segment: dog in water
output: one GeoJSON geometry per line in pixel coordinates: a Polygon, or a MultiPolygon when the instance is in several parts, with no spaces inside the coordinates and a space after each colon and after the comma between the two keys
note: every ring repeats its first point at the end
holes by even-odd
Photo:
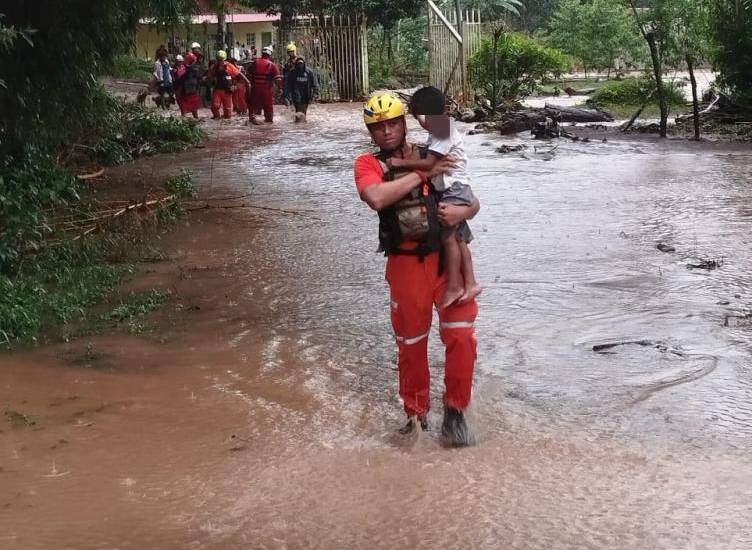
{"type": "Polygon", "coordinates": [[[144,89],[139,92],[136,98],[136,101],[138,105],[144,106],[146,99],[147,98],[149,93],[148,89],[144,89]]]}

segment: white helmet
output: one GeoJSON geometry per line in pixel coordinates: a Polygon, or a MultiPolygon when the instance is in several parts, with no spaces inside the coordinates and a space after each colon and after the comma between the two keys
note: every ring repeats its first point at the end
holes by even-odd
{"type": "Polygon", "coordinates": [[[262,52],[260,53],[265,54],[270,56],[273,54],[273,50],[272,46],[266,46],[262,48],[262,52]]]}
{"type": "Polygon", "coordinates": [[[181,55],[179,53],[176,57],[176,61],[178,62],[182,62],[184,61],[184,57],[181,55]]]}
{"type": "Polygon", "coordinates": [[[193,42],[191,45],[191,49],[201,49],[201,44],[197,42],[193,42]]]}

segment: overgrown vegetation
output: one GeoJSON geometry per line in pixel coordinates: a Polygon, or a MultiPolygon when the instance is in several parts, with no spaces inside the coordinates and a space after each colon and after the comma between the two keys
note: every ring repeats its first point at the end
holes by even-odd
{"type": "Polygon", "coordinates": [[[504,100],[519,98],[534,93],[542,81],[550,77],[557,77],[569,67],[568,59],[563,53],[532,38],[516,33],[508,33],[498,28],[490,38],[484,39],[479,50],[470,60],[470,79],[475,88],[490,102],[493,110],[501,105],[504,100]]]}
{"type": "Polygon", "coordinates": [[[87,207],[79,203],[79,186],[76,178],[69,169],[59,166],[58,161],[75,162],[82,157],[86,161],[94,160],[99,163],[116,164],[131,160],[138,156],[159,152],[182,150],[200,141],[206,133],[192,121],[175,118],[166,118],[137,105],[126,104],[101,90],[102,115],[97,119],[99,123],[91,128],[83,143],[72,144],[65,148],[57,158],[33,148],[27,148],[21,157],[6,157],[0,167],[0,272],[12,273],[20,258],[25,254],[39,250],[51,232],[50,220],[62,210],[74,206],[79,209],[87,207]]]}
{"type": "MultiPolygon", "coordinates": [[[[589,102],[600,106],[627,105],[640,105],[651,101],[657,105],[657,100],[655,95],[656,85],[653,79],[645,77],[637,78],[632,77],[619,81],[608,81],[601,85],[590,98],[589,102]]],[[[664,84],[664,92],[669,105],[684,105],[686,101],[683,91],[679,85],[674,83],[664,84]]]]}
{"type": "MultiPolygon", "coordinates": [[[[106,299],[123,278],[133,272],[132,263],[147,254],[153,255],[146,243],[146,236],[162,229],[179,216],[182,210],[179,201],[160,209],[157,216],[140,217],[137,212],[112,220],[100,234],[75,241],[65,241],[55,246],[43,248],[40,252],[16,262],[13,270],[0,273],[0,344],[6,344],[35,338],[52,325],[63,324],[63,338],[79,325],[98,320],[118,320],[127,311],[137,317],[167,300],[162,294],[150,293],[142,298],[124,299],[109,315],[99,316],[91,308],[106,299]]],[[[194,195],[190,174],[184,172],[165,182],[165,189],[186,199],[194,195]]],[[[129,330],[140,333],[135,324],[129,330]]]]}
{"type": "Polygon", "coordinates": [[[612,0],[595,0],[583,2],[579,0],[562,0],[549,21],[548,42],[575,58],[586,74],[591,70],[598,70],[610,73],[616,60],[633,66],[642,64],[646,58],[646,50],[637,33],[630,14],[624,5],[612,0]]]}
{"type": "Polygon", "coordinates": [[[139,334],[144,332],[147,328],[143,318],[148,314],[160,308],[170,297],[170,293],[163,290],[153,289],[149,291],[141,293],[133,293],[121,298],[118,304],[109,312],[102,316],[102,320],[109,321],[114,321],[118,323],[127,323],[128,331],[133,334],[139,334]]]}
{"type": "Polygon", "coordinates": [[[121,54],[114,57],[110,63],[105,67],[105,73],[114,78],[134,80],[145,82],[149,81],[154,68],[152,63],[146,60],[127,54],[121,54]]]}
{"type": "Polygon", "coordinates": [[[412,19],[404,19],[389,29],[378,26],[370,26],[368,32],[369,58],[369,79],[372,89],[385,88],[399,88],[405,85],[409,86],[419,82],[425,82],[428,71],[428,54],[423,39],[428,24],[426,16],[412,19]]]}
{"type": "Polygon", "coordinates": [[[94,156],[98,160],[106,164],[119,164],[130,161],[141,156],[163,152],[177,152],[196,144],[205,138],[205,133],[196,120],[172,117],[164,117],[154,111],[135,104],[125,103],[102,90],[104,107],[102,114],[98,119],[99,124],[91,127],[89,133],[78,146],[94,156]]]}
{"type": "Polygon", "coordinates": [[[709,7],[709,31],[711,39],[710,51],[714,64],[720,72],[719,84],[733,94],[742,102],[752,105],[752,1],[732,0],[712,0],[709,7]]]}

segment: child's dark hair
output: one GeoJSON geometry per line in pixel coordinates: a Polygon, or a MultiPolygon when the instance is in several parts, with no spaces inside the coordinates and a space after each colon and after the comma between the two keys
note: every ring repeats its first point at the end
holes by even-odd
{"type": "Polygon", "coordinates": [[[445,110],[446,100],[445,94],[440,90],[431,86],[426,86],[417,90],[412,96],[410,102],[410,112],[414,115],[439,115],[444,114],[445,110]]]}

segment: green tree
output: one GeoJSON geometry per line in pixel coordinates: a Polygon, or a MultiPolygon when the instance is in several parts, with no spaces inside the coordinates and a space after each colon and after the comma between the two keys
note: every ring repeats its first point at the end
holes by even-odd
{"type": "Polygon", "coordinates": [[[542,80],[550,75],[558,76],[568,68],[567,56],[558,50],[547,46],[532,38],[520,34],[505,32],[501,27],[497,27],[492,36],[483,40],[480,49],[470,60],[470,79],[475,88],[490,101],[492,109],[498,108],[504,100],[516,99],[534,92],[542,80]]]}
{"type": "MultiPolygon", "coordinates": [[[[504,19],[510,15],[520,16],[525,10],[525,6],[521,0],[466,0],[463,7],[476,9],[480,12],[482,21],[496,21],[504,19]]],[[[454,2],[449,2],[447,5],[448,9],[453,7],[454,2]]]]}
{"type": "Polygon", "coordinates": [[[693,100],[693,115],[695,139],[700,140],[700,123],[698,89],[694,70],[697,64],[707,60],[709,56],[708,29],[708,4],[706,0],[676,0],[676,39],[678,62],[685,64],[689,74],[693,100]]]}
{"type": "Polygon", "coordinates": [[[752,104],[752,0],[707,0],[709,4],[708,8],[710,33],[712,38],[710,53],[714,66],[720,73],[719,84],[745,103],[752,104]]]}
{"type": "MultiPolygon", "coordinates": [[[[0,80],[5,83],[0,89],[0,157],[21,157],[28,148],[53,149],[75,138],[93,124],[92,119],[103,108],[97,76],[117,54],[130,49],[137,24],[141,17],[153,17],[156,24],[171,26],[180,24],[182,14],[190,12],[195,4],[190,0],[99,0],[95,2],[81,2],[77,0],[4,0],[2,9],[4,14],[3,27],[16,34],[3,40],[4,51],[0,65],[0,80]],[[19,39],[18,29],[35,29],[34,35],[24,30],[27,40],[19,39]]],[[[1,35],[8,37],[10,32],[6,30],[1,35]]]]}
{"type": "Polygon", "coordinates": [[[663,81],[664,62],[677,52],[677,39],[676,24],[679,10],[677,0],[644,0],[639,8],[635,0],[626,0],[633,13],[634,20],[649,49],[660,112],[660,136],[664,138],[667,136],[667,128],[669,108],[663,81]]]}
{"type": "Polygon", "coordinates": [[[549,42],[580,61],[586,73],[591,69],[605,69],[609,71],[618,57],[634,61],[643,58],[643,48],[629,13],[624,6],[609,0],[592,0],[585,2],[578,0],[562,0],[557,10],[552,16],[549,23],[549,42]]]}

